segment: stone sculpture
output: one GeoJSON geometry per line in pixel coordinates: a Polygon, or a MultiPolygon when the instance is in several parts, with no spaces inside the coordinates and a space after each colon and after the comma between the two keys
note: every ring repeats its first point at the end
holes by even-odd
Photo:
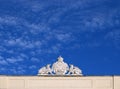
{"type": "Polygon", "coordinates": [[[54,63],[53,62],[52,68],[50,68],[50,64],[46,65],[46,66],[41,68],[40,70],[39,68],[38,75],[82,75],[82,71],[77,67],[72,65],[70,65],[70,69],[68,65],[68,64],[64,62],[62,57],[60,55],[58,58],[58,61],[54,63]]]}
{"type": "Polygon", "coordinates": [[[45,75],[52,74],[52,69],[50,68],[50,64],[47,64],[47,65],[43,67],[40,69],[39,68],[38,75],[45,75]]]}
{"type": "Polygon", "coordinates": [[[56,75],[62,75],[66,74],[69,69],[69,68],[68,64],[64,62],[62,57],[60,57],[62,56],[58,57],[58,61],[54,63],[52,67],[53,71],[56,75]]]}
{"type": "Polygon", "coordinates": [[[77,67],[73,66],[75,65],[70,65],[70,69],[69,70],[68,75],[82,75],[82,71],[77,67]]]}

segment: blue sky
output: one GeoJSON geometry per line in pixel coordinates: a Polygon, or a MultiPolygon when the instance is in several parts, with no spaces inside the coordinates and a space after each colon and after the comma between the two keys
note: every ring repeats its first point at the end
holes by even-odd
{"type": "Polygon", "coordinates": [[[84,75],[120,75],[120,0],[0,0],[0,74],[5,75],[36,75],[39,68],[47,64],[51,64],[56,61],[58,56],[61,55],[68,64],[73,64],[78,67],[82,69],[84,75]]]}

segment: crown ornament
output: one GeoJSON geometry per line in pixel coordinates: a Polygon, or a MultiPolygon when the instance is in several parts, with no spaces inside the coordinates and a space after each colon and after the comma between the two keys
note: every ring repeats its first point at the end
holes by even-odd
{"type": "Polygon", "coordinates": [[[51,66],[50,68],[51,64],[47,64],[47,65],[43,67],[38,70],[38,75],[81,75],[82,77],[82,70],[79,68],[71,64],[72,65],[68,65],[68,64],[64,62],[64,60],[60,55],[55,63],[53,63],[52,68],[51,66]]]}

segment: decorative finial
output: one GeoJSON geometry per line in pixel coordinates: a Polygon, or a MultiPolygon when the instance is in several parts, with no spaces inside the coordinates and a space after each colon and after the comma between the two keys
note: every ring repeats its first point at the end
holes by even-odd
{"type": "Polygon", "coordinates": [[[62,56],[59,56],[58,59],[59,62],[63,62],[63,60],[62,56]]]}

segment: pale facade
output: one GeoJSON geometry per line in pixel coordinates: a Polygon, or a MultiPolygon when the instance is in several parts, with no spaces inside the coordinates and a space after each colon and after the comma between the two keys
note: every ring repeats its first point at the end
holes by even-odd
{"type": "Polygon", "coordinates": [[[81,76],[83,77],[79,76],[0,76],[0,89],[120,89],[120,76],[81,76]]]}

